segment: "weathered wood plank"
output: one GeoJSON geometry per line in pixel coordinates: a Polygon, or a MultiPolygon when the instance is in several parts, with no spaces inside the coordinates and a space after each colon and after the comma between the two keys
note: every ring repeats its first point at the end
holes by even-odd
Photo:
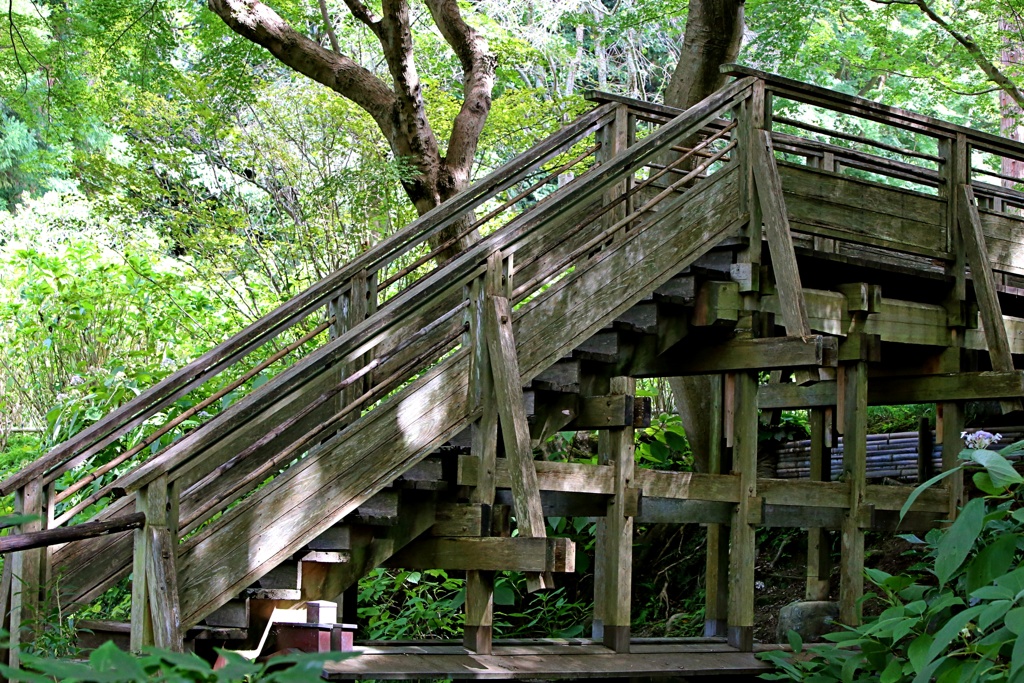
{"type": "MultiPolygon", "coordinates": [[[[812,335],[807,337],[779,337],[755,339],[737,339],[714,345],[702,345],[695,348],[685,348],[685,353],[670,352],[653,359],[636,359],[630,373],[637,377],[667,377],[692,374],[712,374],[758,369],[835,366],[838,358],[838,343],[835,338],[812,335]]],[[[686,340],[679,346],[686,346],[686,340]]]]}
{"type": "MultiPolygon", "coordinates": [[[[489,303],[486,309],[485,331],[495,392],[496,405],[501,424],[506,457],[510,470],[515,513],[520,535],[527,538],[544,538],[546,534],[527,420],[523,406],[518,357],[512,329],[512,313],[508,300],[501,296],[489,296],[489,303]]],[[[551,587],[543,576],[527,577],[530,591],[551,587]]]]}
{"type": "Polygon", "coordinates": [[[861,614],[860,600],[863,594],[864,548],[864,533],[861,526],[862,514],[865,505],[866,469],[867,400],[868,391],[867,364],[863,361],[847,365],[842,370],[845,376],[842,414],[844,440],[843,463],[845,482],[849,484],[849,510],[844,518],[841,532],[840,619],[848,625],[860,624],[861,614]]]}
{"type": "Polygon", "coordinates": [[[940,256],[946,253],[946,232],[943,224],[944,204],[941,200],[855,179],[780,163],[779,169],[789,220],[795,230],[927,256],[940,256]]]}
{"type": "MultiPolygon", "coordinates": [[[[46,549],[39,548],[17,552],[8,557],[5,563],[12,565],[10,626],[11,644],[8,654],[10,667],[17,668],[19,660],[19,646],[34,640],[34,622],[38,619],[44,578],[46,549]]],[[[33,517],[19,526],[19,532],[27,534],[42,530],[45,501],[42,480],[30,479],[14,492],[14,512],[19,515],[26,515],[33,517]]]]}
{"type": "MultiPolygon", "coordinates": [[[[955,373],[935,375],[883,377],[873,378],[869,386],[868,405],[893,405],[953,401],[977,401],[1024,397],[1024,371],[1015,370],[1010,372],[991,371],[955,373]]],[[[824,381],[811,386],[801,386],[791,383],[763,385],[758,390],[758,407],[765,410],[780,409],[821,408],[835,405],[837,386],[834,381],[824,381]]]]}
{"type": "Polygon", "coordinates": [[[799,271],[794,250],[782,185],[771,142],[771,132],[760,131],[756,138],[751,140],[753,173],[777,286],[782,312],[783,324],[789,336],[807,337],[811,334],[799,271]]]}
{"type": "Polygon", "coordinates": [[[996,371],[1013,371],[1013,364],[1009,343],[1006,335],[1001,308],[998,300],[995,281],[980,219],[972,188],[967,185],[959,185],[958,190],[959,225],[976,293],[992,366],[996,371]]]}
{"type": "Polygon", "coordinates": [[[483,538],[460,537],[456,538],[423,538],[413,542],[384,562],[385,566],[413,569],[432,569],[498,571],[504,570],[539,573],[575,571],[575,546],[571,540],[564,538],[528,538],[524,537],[504,538],[493,537],[483,538]]]}

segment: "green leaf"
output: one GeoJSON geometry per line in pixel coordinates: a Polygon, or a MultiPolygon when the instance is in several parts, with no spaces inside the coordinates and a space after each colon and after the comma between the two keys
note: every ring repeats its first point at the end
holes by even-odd
{"type": "Polygon", "coordinates": [[[681,435],[673,431],[666,430],[664,435],[667,445],[673,450],[677,452],[684,453],[688,450],[688,445],[686,439],[681,435]]]}
{"type": "Polygon", "coordinates": [[[935,562],[935,572],[941,584],[945,584],[962,564],[970,552],[981,530],[985,511],[983,499],[973,499],[964,506],[956,520],[941,538],[937,550],[937,558],[935,562]]]}
{"type": "Polygon", "coordinates": [[[1010,485],[1022,483],[1024,479],[1013,467],[1012,463],[998,452],[985,450],[971,450],[971,459],[985,468],[991,479],[994,486],[1004,489],[1010,485]]]}
{"type": "Polygon", "coordinates": [[[922,634],[911,643],[907,650],[907,654],[913,668],[916,673],[920,673],[923,669],[927,662],[927,655],[933,641],[933,637],[929,634],[922,634]]]}
{"type": "Polygon", "coordinates": [[[918,497],[926,490],[936,483],[949,476],[961,470],[963,466],[959,465],[956,467],[941,473],[916,487],[912,493],[908,496],[907,500],[900,510],[900,520],[902,520],[910,509],[918,497]]]}
{"type": "Polygon", "coordinates": [[[960,633],[974,617],[978,615],[985,609],[986,605],[978,605],[962,611],[952,617],[935,633],[933,642],[929,647],[925,660],[927,664],[940,655],[960,633]]]}
{"type": "Polygon", "coordinates": [[[1012,651],[1010,669],[1010,676],[1011,680],[1018,674],[1024,670],[1024,638],[1016,638],[1012,651]]]}
{"type": "Polygon", "coordinates": [[[802,652],[803,642],[801,636],[794,630],[790,629],[787,633],[787,639],[794,653],[798,654],[802,652]]]}
{"type": "Polygon", "coordinates": [[[1007,628],[1017,636],[1024,634],[1024,607],[1016,607],[1005,614],[1005,624],[1007,628]]]}
{"type": "Polygon", "coordinates": [[[1003,534],[983,549],[969,564],[966,571],[967,592],[971,593],[978,588],[990,584],[996,578],[1006,573],[1012,563],[1019,535],[1013,534],[1003,534]]]}
{"type": "Polygon", "coordinates": [[[978,621],[978,625],[982,630],[986,630],[994,623],[1004,617],[1009,610],[1013,603],[1009,600],[998,600],[988,604],[986,608],[979,617],[978,621]]]}
{"type": "Polygon", "coordinates": [[[902,663],[897,659],[892,659],[881,674],[880,683],[895,683],[901,679],[902,675],[902,663]]]}
{"type": "Polygon", "coordinates": [[[515,604],[515,593],[511,587],[506,583],[496,584],[494,590],[494,604],[501,606],[511,606],[515,604]]]}
{"type": "Polygon", "coordinates": [[[977,488],[986,494],[994,496],[1001,495],[1005,490],[998,486],[992,481],[991,477],[987,471],[980,471],[973,474],[972,479],[977,488]]]}

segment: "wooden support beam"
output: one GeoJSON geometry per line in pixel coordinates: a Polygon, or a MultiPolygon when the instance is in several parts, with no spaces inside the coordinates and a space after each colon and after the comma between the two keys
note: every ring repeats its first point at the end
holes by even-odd
{"type": "Polygon", "coordinates": [[[575,545],[567,538],[529,538],[525,537],[503,538],[463,538],[424,538],[414,541],[384,562],[383,566],[412,569],[442,569],[447,570],[514,571],[540,573],[575,571],[575,545]]]}
{"type": "MultiPolygon", "coordinates": [[[[469,291],[472,304],[467,314],[469,325],[466,341],[472,349],[469,385],[471,410],[481,409],[481,416],[471,427],[471,452],[480,466],[473,484],[470,500],[482,509],[494,504],[499,413],[494,390],[494,383],[487,339],[487,310],[490,298],[504,293],[502,278],[503,268],[499,252],[489,255],[487,269],[484,276],[475,280],[469,291]]],[[[466,574],[466,587],[464,647],[480,654],[490,654],[492,650],[493,626],[493,599],[494,573],[471,570],[466,574]]],[[[481,529],[480,536],[490,535],[481,529]]]]}
{"type": "MultiPolygon", "coordinates": [[[[616,652],[629,652],[630,645],[633,521],[627,502],[633,482],[634,468],[634,430],[631,426],[603,431],[599,434],[598,463],[612,468],[614,492],[608,503],[607,514],[597,525],[598,551],[595,560],[595,605],[594,624],[595,638],[598,630],[605,646],[616,652]]],[[[635,379],[615,376],[610,383],[610,393],[632,399],[635,394],[635,379]]]]}
{"type": "Polygon", "coordinates": [[[864,550],[864,532],[861,524],[862,510],[865,505],[866,466],[867,408],[868,383],[866,362],[860,361],[848,365],[841,369],[843,380],[843,404],[841,411],[844,429],[843,473],[844,481],[850,487],[849,508],[846,514],[841,532],[840,619],[847,625],[858,625],[861,619],[860,600],[863,594],[864,550]]]}
{"type": "Polygon", "coordinates": [[[691,319],[691,324],[696,327],[727,327],[733,325],[738,321],[741,304],[740,295],[740,285],[736,282],[707,281],[702,284],[697,294],[691,319]]]}
{"type": "MultiPolygon", "coordinates": [[[[515,513],[521,536],[527,538],[545,538],[545,529],[533,460],[528,423],[522,403],[521,377],[512,326],[512,314],[508,299],[502,296],[492,295],[486,308],[485,331],[498,411],[507,460],[511,466],[513,495],[515,504],[515,513]]],[[[550,577],[528,577],[528,588],[532,591],[551,587],[550,577]]]]}
{"type": "Polygon", "coordinates": [[[143,513],[133,513],[103,521],[82,523],[68,527],[60,527],[32,533],[0,537],[0,553],[6,553],[45,547],[70,542],[141,528],[146,520],[143,513]]]}
{"type": "Polygon", "coordinates": [[[579,403],[579,412],[574,420],[565,425],[565,431],[582,431],[616,429],[627,427],[646,427],[650,425],[651,412],[651,403],[649,397],[640,397],[610,394],[605,396],[597,396],[581,397],[579,403]]]}
{"type": "Polygon", "coordinates": [[[697,374],[714,374],[779,368],[830,367],[836,365],[838,357],[838,341],[834,338],[813,335],[809,337],[783,337],[756,339],[736,339],[713,345],[703,345],[697,348],[680,348],[684,343],[657,358],[636,360],[630,374],[635,377],[664,377],[697,374]]]}
{"type": "MultiPolygon", "coordinates": [[[[729,525],[731,514],[731,506],[727,506],[726,515],[718,523],[708,524],[706,531],[706,549],[705,622],[704,635],[708,637],[723,637],[727,636],[729,579],[728,575],[729,561],[729,525]]],[[[725,462],[724,443],[724,380],[720,374],[710,378],[710,394],[707,407],[708,433],[708,472],[721,475],[730,465],[725,462]]],[[[707,520],[709,511],[696,511],[707,520]]]]}
{"type": "MultiPolygon", "coordinates": [[[[807,554],[807,567],[805,599],[821,601],[828,599],[831,570],[831,542],[828,532],[820,527],[812,527],[808,529],[807,554]]],[[[816,408],[809,412],[811,448],[810,457],[810,477],[811,481],[828,482],[831,477],[831,449],[827,444],[831,442],[831,417],[833,413],[822,408],[816,408]]]]}
{"type": "MultiPolygon", "coordinates": [[[[958,455],[964,447],[961,434],[965,424],[964,408],[961,402],[944,402],[937,405],[937,413],[936,440],[942,444],[942,471],[950,470],[958,465],[958,455]]],[[[948,499],[947,505],[948,519],[954,520],[964,501],[964,483],[962,472],[947,477],[945,489],[948,499]]]]}
{"type": "MultiPolygon", "coordinates": [[[[972,279],[981,317],[991,363],[995,371],[1012,371],[1014,367],[1009,343],[997,294],[995,280],[973,190],[969,184],[961,184],[957,191],[958,222],[968,263],[971,269],[972,279]]],[[[1005,413],[1021,408],[1020,400],[1002,404],[1005,413]]]]}
{"type": "Polygon", "coordinates": [[[770,132],[762,130],[752,144],[753,173],[776,281],[776,286],[781,304],[783,324],[789,336],[807,337],[811,334],[795,252],[783,194],[783,190],[773,151],[770,132]]]}
{"type": "MultiPolygon", "coordinates": [[[[1024,371],[1014,370],[1009,372],[987,371],[914,376],[873,378],[869,386],[868,405],[891,405],[954,401],[970,401],[993,400],[1024,397],[1024,371]]],[[[830,381],[804,387],[792,383],[760,386],[758,393],[758,406],[762,409],[789,409],[822,408],[836,404],[837,383],[830,381]]]]}
{"type": "Polygon", "coordinates": [[[758,494],[757,481],[758,420],[756,400],[758,379],[755,373],[745,372],[735,376],[735,405],[732,472],[739,477],[739,501],[736,506],[731,527],[729,568],[728,644],[742,651],[751,651],[753,647],[754,601],[754,566],[756,551],[754,527],[750,522],[752,507],[758,494]]]}
{"type": "MultiPolygon", "coordinates": [[[[41,601],[45,571],[46,550],[42,548],[19,551],[9,556],[5,565],[11,564],[10,597],[11,603],[9,665],[14,668],[19,667],[19,646],[34,639],[34,629],[41,617],[41,601]]],[[[42,531],[46,503],[41,479],[31,479],[14,492],[14,514],[32,516],[31,520],[19,525],[19,531],[24,534],[42,531]]]]}

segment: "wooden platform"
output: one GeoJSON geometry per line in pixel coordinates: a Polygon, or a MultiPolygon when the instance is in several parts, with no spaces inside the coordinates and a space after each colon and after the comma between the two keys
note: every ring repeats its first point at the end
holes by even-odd
{"type": "MultiPolygon", "coordinates": [[[[696,642],[686,639],[671,642],[667,639],[633,639],[630,654],[615,653],[593,640],[575,639],[567,641],[495,641],[492,655],[477,655],[451,641],[435,644],[397,645],[385,643],[355,646],[359,656],[325,666],[323,678],[327,680],[408,679],[462,679],[485,680],[539,679],[547,680],[711,676],[754,676],[771,670],[770,666],[757,659],[754,653],[740,652],[722,642],[696,642]]],[[[778,646],[761,646],[758,650],[778,646]]]]}

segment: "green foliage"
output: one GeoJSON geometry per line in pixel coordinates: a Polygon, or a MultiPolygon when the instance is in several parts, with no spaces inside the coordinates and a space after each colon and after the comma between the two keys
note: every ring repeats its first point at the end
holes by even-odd
{"type": "Polygon", "coordinates": [[[680,417],[676,414],[663,413],[652,419],[651,426],[637,432],[635,458],[641,466],[666,470],[692,471],[693,467],[693,456],[680,417]]]}
{"type": "MultiPolygon", "coordinates": [[[[1024,441],[997,451],[966,449],[961,454],[962,468],[970,470],[986,496],[968,501],[950,528],[931,530],[923,540],[912,536],[906,537],[921,548],[927,567],[920,575],[894,576],[877,569],[866,569],[867,577],[881,592],[865,597],[881,602],[882,612],[862,625],[825,636],[830,643],[806,647],[791,633],[795,653],[773,652],[763,656],[778,667],[777,673],[764,675],[765,680],[826,681],[881,681],[885,683],[937,681],[1021,681],[1024,670],[1024,479],[1006,458],[1024,452],[1024,441]]],[[[943,477],[937,477],[917,488],[917,495],[943,477]]],[[[903,514],[910,508],[916,495],[907,501],[903,514]]]]}
{"type": "Polygon", "coordinates": [[[453,637],[461,632],[464,616],[460,608],[465,601],[464,580],[451,577],[444,570],[408,571],[395,571],[377,568],[373,570],[359,581],[359,609],[360,625],[368,639],[379,639],[453,637]]]}
{"type": "Polygon", "coordinates": [[[55,680],[71,683],[142,683],[152,681],[176,681],[180,683],[299,683],[319,679],[325,663],[352,657],[351,653],[332,652],[328,653],[284,655],[263,663],[250,662],[232,651],[217,650],[228,662],[223,668],[214,671],[211,665],[193,653],[183,654],[150,648],[138,657],[120,650],[109,641],[92,652],[87,662],[71,661],[52,657],[22,653],[22,668],[15,670],[0,664],[0,671],[8,680],[29,683],[50,683],[55,680]]]}
{"type": "Polygon", "coordinates": [[[913,431],[917,431],[921,417],[928,417],[930,422],[934,423],[934,404],[909,404],[908,405],[886,406],[872,406],[868,408],[868,432],[876,434],[913,431]]]}

